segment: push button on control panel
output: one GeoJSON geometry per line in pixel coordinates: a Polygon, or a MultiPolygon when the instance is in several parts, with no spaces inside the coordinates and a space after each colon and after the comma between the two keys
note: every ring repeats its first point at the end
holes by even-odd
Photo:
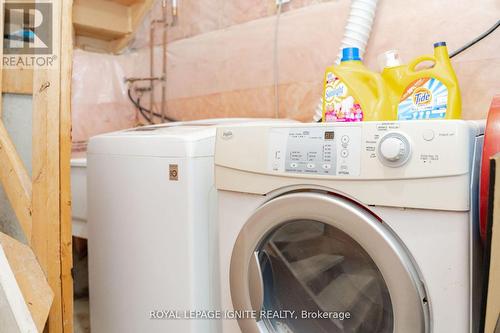
{"type": "Polygon", "coordinates": [[[423,131],[422,135],[424,140],[427,141],[432,141],[434,139],[435,135],[434,131],[431,129],[427,129],[423,131]]]}
{"type": "Polygon", "coordinates": [[[323,126],[315,125],[299,127],[280,127],[271,129],[269,135],[269,158],[268,167],[273,173],[280,172],[302,175],[306,177],[315,175],[332,176],[356,176],[360,174],[360,160],[362,131],[360,126],[344,126],[337,124],[333,126],[323,126]]]}

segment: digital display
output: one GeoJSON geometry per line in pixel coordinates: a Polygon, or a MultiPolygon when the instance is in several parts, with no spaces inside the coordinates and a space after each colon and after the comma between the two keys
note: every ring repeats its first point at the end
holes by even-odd
{"type": "Polygon", "coordinates": [[[326,131],[324,134],[324,139],[327,140],[333,140],[334,138],[334,132],[332,131],[326,131]]]}

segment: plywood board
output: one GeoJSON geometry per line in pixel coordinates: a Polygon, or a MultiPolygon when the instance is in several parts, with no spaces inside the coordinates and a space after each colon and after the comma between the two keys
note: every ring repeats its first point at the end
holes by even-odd
{"type": "Polygon", "coordinates": [[[26,303],[29,309],[34,322],[39,332],[42,332],[49,313],[53,298],[53,293],[42,270],[39,265],[35,256],[31,248],[0,232],[0,243],[4,251],[26,303]]]}
{"type": "Polygon", "coordinates": [[[20,289],[15,278],[3,249],[0,244],[0,326],[3,331],[11,333],[36,333],[37,329],[26,304],[20,289]]]}
{"type": "Polygon", "coordinates": [[[74,2],[73,13],[73,22],[77,35],[87,36],[107,40],[111,40],[122,37],[131,32],[129,13],[129,7],[112,2],[100,0],[78,0],[74,2]]]}

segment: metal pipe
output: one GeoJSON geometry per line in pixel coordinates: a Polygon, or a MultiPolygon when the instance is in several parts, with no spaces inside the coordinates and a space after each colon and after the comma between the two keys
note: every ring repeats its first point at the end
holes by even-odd
{"type": "Polygon", "coordinates": [[[168,26],[167,19],[167,5],[166,0],[163,0],[163,36],[162,59],[162,80],[161,103],[161,112],[162,122],[165,122],[166,118],[166,91],[167,69],[167,30],[168,26]]]}
{"type": "Polygon", "coordinates": [[[172,21],[171,26],[176,25],[178,13],[178,9],[177,0],[172,0],[171,5],[172,3],[172,8],[171,12],[172,16],[172,21]]]}
{"type": "Polygon", "coordinates": [[[160,80],[163,78],[159,77],[146,77],[142,78],[136,77],[132,77],[130,78],[126,78],[124,79],[125,83],[133,83],[141,81],[153,81],[160,80]]]}
{"type": "MultiPolygon", "coordinates": [[[[154,77],[154,40],[155,24],[155,20],[151,20],[150,31],[150,77],[154,77]]],[[[150,110],[152,111],[151,116],[151,120],[154,124],[154,117],[155,117],[153,112],[154,108],[154,80],[151,80],[150,83],[150,110]]]]}

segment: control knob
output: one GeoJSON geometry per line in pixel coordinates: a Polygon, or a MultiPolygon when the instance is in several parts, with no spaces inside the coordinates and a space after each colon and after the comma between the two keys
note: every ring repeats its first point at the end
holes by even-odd
{"type": "Polygon", "coordinates": [[[383,137],[380,141],[378,148],[379,158],[383,164],[393,167],[397,167],[401,166],[407,162],[410,156],[411,150],[410,144],[407,138],[401,134],[397,133],[389,133],[383,137]]]}

